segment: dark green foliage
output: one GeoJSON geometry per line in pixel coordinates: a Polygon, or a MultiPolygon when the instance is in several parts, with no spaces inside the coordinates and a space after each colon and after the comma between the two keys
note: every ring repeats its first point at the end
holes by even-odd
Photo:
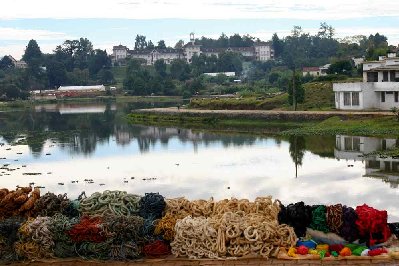
{"type": "MultiPolygon", "coordinates": [[[[294,105],[294,98],[295,100],[295,104],[302,103],[304,103],[303,102],[305,98],[305,91],[302,85],[301,76],[297,74],[290,80],[288,87],[288,101],[290,105],[294,105]],[[294,91],[294,84],[295,86],[295,94],[294,91]],[[295,77],[295,81],[294,83],[294,79],[295,77]]],[[[296,106],[293,107],[296,109],[296,106]]]]}
{"type": "Polygon", "coordinates": [[[30,40],[27,46],[24,54],[22,58],[29,66],[31,64],[33,60],[36,60],[41,59],[42,55],[40,48],[35,40],[30,40]]]}
{"type": "Polygon", "coordinates": [[[155,71],[162,77],[165,77],[167,73],[166,72],[166,64],[163,59],[158,59],[160,60],[157,60],[154,64],[155,71]]]}
{"type": "Polygon", "coordinates": [[[166,45],[164,40],[160,40],[158,43],[157,47],[155,48],[160,49],[166,49],[166,45]]]}
{"type": "Polygon", "coordinates": [[[135,44],[134,49],[137,50],[143,50],[147,48],[147,44],[146,37],[142,35],[137,35],[135,39],[135,44]]]}
{"type": "Polygon", "coordinates": [[[170,70],[172,79],[176,79],[182,81],[184,81],[190,78],[190,67],[186,61],[186,60],[181,59],[177,59],[172,61],[170,70]]]}
{"type": "Polygon", "coordinates": [[[3,70],[7,69],[14,68],[14,66],[13,62],[10,58],[9,56],[4,56],[0,61],[0,69],[5,69],[3,70]]]}
{"type": "Polygon", "coordinates": [[[353,66],[352,65],[351,61],[347,60],[342,60],[335,62],[330,65],[327,71],[328,74],[342,74],[350,76],[352,73],[353,66]]]}

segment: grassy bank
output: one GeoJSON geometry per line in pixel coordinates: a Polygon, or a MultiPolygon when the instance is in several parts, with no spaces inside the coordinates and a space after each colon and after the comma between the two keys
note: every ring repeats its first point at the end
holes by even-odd
{"type": "Polygon", "coordinates": [[[272,133],[282,135],[334,135],[339,134],[369,136],[395,136],[399,134],[399,124],[394,117],[362,118],[347,118],[333,117],[320,121],[303,119],[302,121],[278,120],[268,120],[256,118],[232,118],[215,115],[205,115],[199,116],[182,113],[174,115],[170,114],[142,113],[132,113],[127,117],[131,123],[148,125],[167,126],[176,126],[188,128],[197,128],[219,130],[231,130],[243,132],[268,133],[272,133]]]}
{"type": "MultiPolygon", "coordinates": [[[[269,96],[261,97],[248,97],[226,98],[221,98],[193,99],[190,104],[190,108],[200,109],[221,110],[225,109],[236,110],[271,110],[275,109],[286,110],[290,110],[293,108],[288,103],[288,93],[284,93],[273,97],[269,96]]],[[[307,83],[303,85],[305,90],[305,97],[304,102],[298,105],[298,110],[334,110],[334,95],[331,82],[313,82],[311,83],[307,83]]]]}
{"type": "Polygon", "coordinates": [[[57,103],[86,103],[106,101],[112,101],[124,103],[125,102],[179,102],[183,101],[182,96],[96,96],[98,97],[76,98],[63,98],[51,100],[34,100],[36,101],[28,100],[23,100],[4,102],[0,102],[0,111],[5,111],[21,109],[32,107],[36,104],[57,103]]]}

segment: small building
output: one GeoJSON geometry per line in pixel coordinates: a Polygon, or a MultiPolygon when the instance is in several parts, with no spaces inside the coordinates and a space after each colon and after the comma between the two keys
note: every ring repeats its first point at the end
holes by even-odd
{"type": "Polygon", "coordinates": [[[382,57],[377,61],[369,61],[363,63],[363,82],[349,83],[333,83],[333,90],[335,93],[335,103],[336,109],[343,110],[369,110],[373,109],[378,110],[389,110],[394,107],[399,108],[399,58],[392,55],[388,57],[382,57]]]}
{"type": "Polygon", "coordinates": [[[320,67],[304,67],[303,70],[303,76],[305,76],[309,75],[313,77],[316,77],[321,76],[321,72],[320,67]]]}
{"type": "Polygon", "coordinates": [[[235,72],[215,72],[211,73],[202,73],[207,76],[215,77],[219,75],[224,75],[228,77],[233,77],[235,76],[235,72]]]}
{"type": "Polygon", "coordinates": [[[94,85],[90,86],[61,86],[58,88],[58,92],[74,91],[79,92],[90,92],[105,91],[105,86],[103,85],[94,85]]]}
{"type": "Polygon", "coordinates": [[[25,61],[21,60],[19,60],[19,61],[15,59],[15,58],[10,55],[7,56],[11,59],[11,60],[15,68],[20,69],[24,69],[28,67],[27,63],[25,61]]]}

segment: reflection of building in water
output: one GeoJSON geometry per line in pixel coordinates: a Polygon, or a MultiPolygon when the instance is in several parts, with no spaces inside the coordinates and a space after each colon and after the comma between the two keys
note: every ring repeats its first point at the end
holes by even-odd
{"type": "Polygon", "coordinates": [[[393,149],[397,147],[399,143],[398,139],[384,139],[368,137],[337,135],[336,138],[336,146],[334,152],[335,157],[338,159],[342,159],[350,161],[365,161],[365,175],[363,176],[382,179],[385,182],[389,182],[393,188],[397,188],[399,183],[399,159],[386,156],[382,156],[377,154],[370,154],[380,151],[384,151],[393,149]]]}
{"type": "Polygon", "coordinates": [[[258,137],[242,135],[244,136],[236,135],[221,135],[197,131],[189,129],[169,128],[163,128],[151,126],[131,125],[125,125],[121,124],[119,125],[115,125],[114,130],[116,141],[120,145],[127,145],[133,140],[137,140],[140,151],[144,152],[149,151],[150,147],[159,143],[163,145],[167,145],[171,139],[176,139],[183,143],[187,142],[192,144],[195,152],[197,150],[199,145],[202,144],[207,145],[212,142],[218,142],[226,147],[232,145],[238,146],[243,145],[252,145],[258,137]]]}
{"type": "MultiPolygon", "coordinates": [[[[94,113],[103,113],[107,110],[107,106],[108,105],[99,103],[93,104],[66,104],[62,103],[64,104],[50,104],[36,105],[35,107],[35,111],[38,112],[44,111],[47,112],[57,112],[61,114],[73,114],[94,113]]],[[[110,107],[111,112],[116,110],[116,106],[117,105],[113,104],[110,107]]]]}

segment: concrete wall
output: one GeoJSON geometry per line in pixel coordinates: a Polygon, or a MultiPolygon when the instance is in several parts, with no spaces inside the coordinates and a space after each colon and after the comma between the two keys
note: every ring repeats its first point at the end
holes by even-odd
{"type": "Polygon", "coordinates": [[[399,102],[394,102],[394,92],[399,92],[399,82],[373,82],[363,83],[357,82],[359,83],[337,83],[333,84],[333,90],[336,94],[336,98],[335,105],[337,109],[342,110],[365,110],[372,109],[389,110],[393,107],[399,108],[399,102]],[[344,106],[344,92],[359,92],[359,106],[344,106]],[[385,102],[381,102],[381,92],[385,92],[385,98],[385,102]],[[387,94],[386,92],[392,92],[392,94],[387,94]]]}

